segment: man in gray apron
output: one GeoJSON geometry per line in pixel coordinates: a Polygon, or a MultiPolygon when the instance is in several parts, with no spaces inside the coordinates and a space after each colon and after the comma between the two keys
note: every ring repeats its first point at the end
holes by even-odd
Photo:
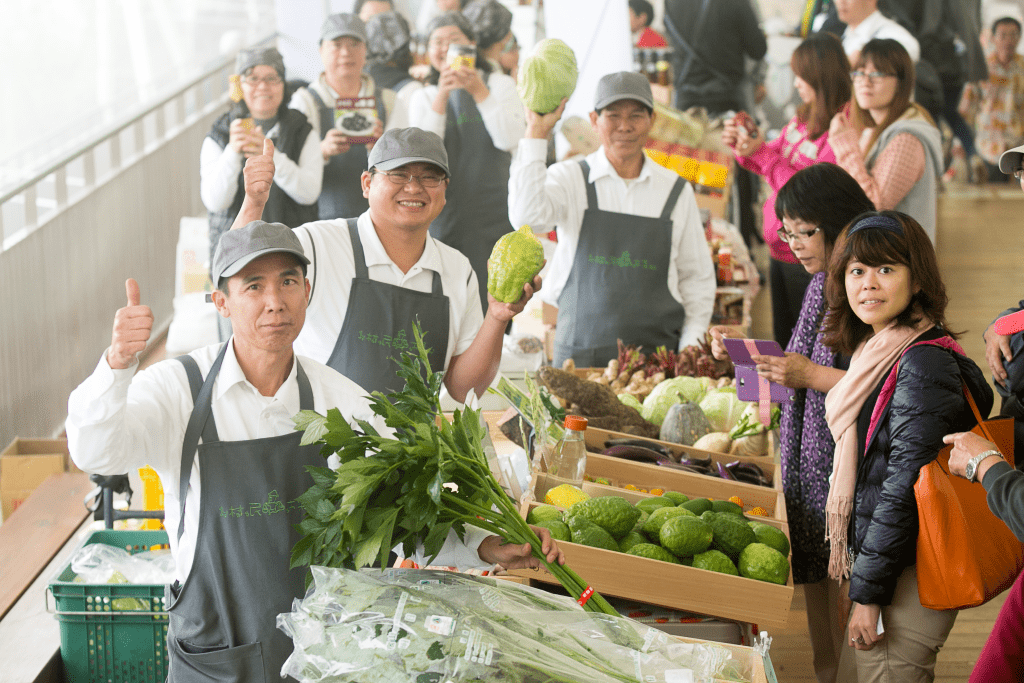
{"type": "MultiPolygon", "coordinates": [[[[324,365],[293,353],[291,344],[302,328],[310,285],[302,273],[309,263],[295,234],[284,225],[257,222],[223,236],[212,267],[221,288],[213,294],[216,305],[232,322],[234,334],[228,342],[158,363],[132,379],[138,363],[134,356],[146,346],[154,319],[148,306],[141,305],[138,283],[128,280],[128,305],[116,314],[111,346],[94,372],[70,397],[67,427],[72,458],[86,471],[115,474],[149,463],[164,481],[167,527],[179,579],[167,589],[169,682],[176,683],[249,683],[278,680],[282,665],[293,649],[291,641],[276,628],[276,615],[290,610],[292,600],[303,595],[304,570],[289,570],[290,551],[299,537],[294,527],[303,517],[297,498],[313,484],[305,466],[325,464],[317,446],[302,447],[291,418],[299,409],[339,409],[355,428],[357,419],[369,420],[379,430],[388,430],[372,413],[360,387],[324,365]]],[[[522,546],[500,546],[500,539],[479,532],[478,548],[455,548],[455,565],[470,566],[499,562],[507,566],[536,566],[522,546]]],[[[546,538],[549,559],[559,555],[556,547],[546,538]]]]}
{"type": "MultiPolygon", "coordinates": [[[[415,128],[389,130],[376,142],[360,181],[370,209],[356,219],[312,222],[294,230],[311,258],[310,277],[312,284],[309,322],[295,344],[299,352],[326,363],[370,391],[401,390],[393,358],[412,343],[412,323],[418,318],[425,333],[432,369],[445,372],[445,385],[453,399],[463,402],[471,389],[480,395],[492,381],[499,367],[504,329],[540,286],[540,277],[525,286],[522,298],[511,305],[490,298],[486,314],[480,311],[477,278],[466,257],[428,234],[431,224],[445,205],[445,194],[450,176],[446,146],[438,135],[415,128]]],[[[245,169],[247,196],[235,225],[259,218],[274,169],[272,153],[250,158],[245,169]]]]}
{"type": "Polygon", "coordinates": [[[370,76],[362,73],[366,60],[366,29],[362,20],[354,14],[340,13],[327,16],[321,28],[319,50],[325,70],[316,81],[296,92],[288,106],[303,113],[319,133],[324,164],[322,189],[318,202],[319,219],[324,220],[357,215],[368,208],[357,178],[366,167],[369,143],[352,143],[335,125],[335,111],[338,98],[373,98],[379,125],[372,133],[375,138],[383,132],[386,119],[384,98],[381,90],[370,76]]]}
{"type": "Polygon", "coordinates": [[[559,236],[544,299],[559,308],[555,341],[555,364],[572,357],[578,367],[600,367],[617,356],[617,340],[642,346],[646,354],[663,345],[674,350],[697,342],[708,329],[717,285],[692,187],[676,174],[648,160],[642,151],[654,119],[651,89],[644,75],[620,71],[599,80],[591,121],[603,145],[583,161],[565,161],[545,169],[546,141],[565,105],[544,117],[527,109],[527,133],[512,168],[510,188],[510,214],[513,224],[528,224],[539,231],[556,224],[559,236]]]}

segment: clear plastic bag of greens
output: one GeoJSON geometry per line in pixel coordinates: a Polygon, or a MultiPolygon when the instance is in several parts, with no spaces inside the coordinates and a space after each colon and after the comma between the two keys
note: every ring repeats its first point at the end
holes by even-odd
{"type": "Polygon", "coordinates": [[[313,567],[314,584],[303,600],[296,600],[292,612],[278,616],[278,625],[293,641],[295,648],[281,672],[305,683],[340,680],[355,683],[395,682],[436,683],[500,680],[518,683],[567,683],[576,681],[678,683],[684,681],[704,682],[728,674],[728,680],[750,680],[731,675],[731,650],[711,643],[682,643],[654,629],[625,618],[587,613],[568,600],[506,582],[427,571],[372,573],[313,567]]]}

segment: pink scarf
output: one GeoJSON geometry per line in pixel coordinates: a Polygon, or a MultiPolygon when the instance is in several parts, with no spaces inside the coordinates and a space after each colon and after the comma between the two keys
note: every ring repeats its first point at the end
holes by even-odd
{"type": "Polygon", "coordinates": [[[827,422],[836,444],[830,488],[826,504],[826,538],[831,546],[829,576],[834,579],[849,578],[852,565],[852,557],[848,550],[847,534],[852,511],[858,465],[858,445],[857,422],[865,401],[879,383],[890,371],[907,347],[918,337],[935,324],[925,316],[915,327],[897,326],[895,319],[884,329],[859,345],[852,357],[849,371],[828,393],[825,401],[827,422]]]}

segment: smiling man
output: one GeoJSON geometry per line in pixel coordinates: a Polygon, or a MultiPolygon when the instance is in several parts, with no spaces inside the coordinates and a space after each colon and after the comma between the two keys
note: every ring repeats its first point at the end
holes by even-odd
{"type": "Polygon", "coordinates": [[[545,169],[546,139],[561,115],[565,104],[544,117],[526,109],[527,131],[511,170],[510,217],[513,225],[530,224],[537,232],[557,225],[558,241],[543,298],[559,308],[555,344],[556,365],[571,357],[579,367],[601,367],[618,354],[617,341],[642,345],[646,354],[663,345],[676,350],[699,341],[710,321],[717,285],[692,187],[678,175],[648,159],[642,151],[654,121],[653,100],[649,83],[641,73],[621,72],[604,76],[599,82],[591,121],[603,145],[583,161],[565,161],[545,169]]]}
{"type": "MultiPolygon", "coordinates": [[[[429,236],[429,225],[443,209],[450,175],[445,147],[439,136],[414,127],[387,131],[375,144],[359,181],[370,208],[356,218],[313,222],[294,230],[311,258],[309,277],[312,284],[308,325],[296,341],[296,350],[334,368],[369,391],[401,390],[394,358],[413,344],[412,325],[418,319],[425,333],[432,369],[445,372],[445,386],[456,401],[464,401],[471,390],[482,395],[498,371],[505,327],[540,287],[540,277],[525,286],[523,296],[515,304],[501,303],[489,297],[486,315],[479,306],[477,278],[488,275],[475,273],[464,255],[429,236]]],[[[274,173],[273,148],[268,145],[263,155],[249,159],[245,169],[246,195],[236,226],[260,217],[274,173]]]]}

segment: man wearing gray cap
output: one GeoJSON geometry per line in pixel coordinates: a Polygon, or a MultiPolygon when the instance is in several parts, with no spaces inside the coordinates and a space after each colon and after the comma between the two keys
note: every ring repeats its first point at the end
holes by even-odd
{"type": "MultiPolygon", "coordinates": [[[[309,275],[312,285],[309,322],[296,342],[297,350],[338,370],[368,391],[380,390],[385,392],[402,389],[392,358],[411,343],[413,321],[418,319],[426,334],[432,370],[445,372],[445,387],[455,400],[464,402],[471,390],[481,396],[493,379],[499,366],[505,327],[540,287],[540,277],[526,285],[519,301],[509,304],[489,298],[486,314],[480,309],[477,278],[487,278],[486,273],[476,274],[465,256],[429,235],[430,224],[443,209],[450,172],[444,144],[438,135],[417,128],[389,129],[374,146],[360,181],[370,208],[356,219],[312,222],[295,230],[312,262],[309,275]]],[[[247,196],[235,226],[259,217],[274,170],[272,153],[248,160],[245,170],[247,196]]]]}
{"type": "MultiPolygon", "coordinates": [[[[290,610],[292,600],[304,594],[304,569],[289,570],[290,552],[300,536],[294,527],[303,517],[298,498],[314,483],[305,467],[325,465],[318,445],[302,446],[292,418],[301,408],[324,412],[335,407],[358,430],[357,420],[367,420],[379,431],[388,431],[380,418],[373,415],[362,388],[319,362],[293,353],[292,344],[303,328],[310,285],[304,274],[310,262],[293,231],[284,225],[256,221],[222,236],[212,268],[219,289],[212,294],[219,311],[231,320],[234,334],[228,342],[157,363],[135,376],[138,352],[145,348],[154,319],[148,306],[141,305],[139,287],[133,278],[126,282],[128,305],[116,313],[111,343],[93,374],[70,395],[67,428],[71,457],[82,470],[111,475],[149,464],[164,482],[165,519],[178,580],[167,590],[169,682],[276,680],[292,648],[291,640],[276,628],[276,614],[290,610]]],[[[495,562],[508,566],[537,566],[520,545],[506,545],[482,531],[472,540],[468,531],[466,546],[450,534],[442,561],[466,567],[495,562]]]]}
{"type": "Polygon", "coordinates": [[[649,83],[641,73],[622,72],[605,75],[598,84],[591,122],[603,145],[583,161],[563,161],[545,169],[546,139],[562,114],[565,104],[546,116],[526,109],[527,131],[512,167],[509,198],[510,216],[513,225],[530,224],[536,232],[557,225],[558,240],[543,299],[558,308],[555,342],[556,365],[572,357],[578,367],[601,367],[618,354],[617,341],[640,345],[647,354],[662,346],[676,350],[698,342],[709,327],[716,289],[715,277],[692,187],[676,174],[649,160],[642,151],[654,121],[653,100],[649,83]],[[644,302],[639,307],[626,304],[632,299],[644,302]]]}
{"type": "Polygon", "coordinates": [[[321,28],[319,48],[324,70],[317,80],[296,92],[288,106],[304,113],[321,139],[320,148],[323,160],[323,185],[318,204],[319,219],[324,220],[356,215],[366,210],[367,205],[358,183],[359,174],[366,168],[367,153],[373,142],[350,142],[348,137],[336,127],[336,112],[355,104],[372,104],[367,108],[375,111],[378,124],[369,137],[377,139],[383,131],[386,120],[385,102],[382,91],[370,76],[363,73],[367,52],[367,38],[365,24],[355,14],[340,13],[327,16],[321,28]]]}

